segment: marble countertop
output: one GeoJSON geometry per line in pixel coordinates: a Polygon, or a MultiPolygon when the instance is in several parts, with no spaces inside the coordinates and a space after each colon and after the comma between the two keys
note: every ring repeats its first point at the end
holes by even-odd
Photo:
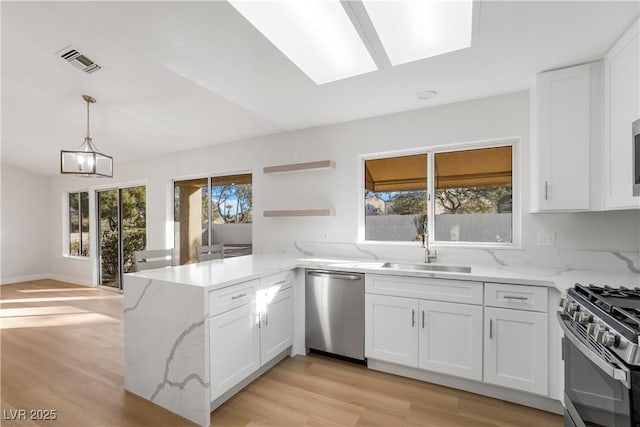
{"type": "Polygon", "coordinates": [[[127,274],[134,276],[206,288],[210,290],[227,286],[240,282],[295,268],[312,268],[369,273],[425,277],[520,284],[554,287],[563,293],[575,283],[631,287],[640,286],[640,274],[628,272],[613,272],[567,269],[555,269],[531,267],[503,266],[472,264],[470,273],[437,272],[381,268],[384,261],[376,261],[357,259],[318,257],[307,257],[301,258],[279,255],[252,255],[234,258],[229,258],[161,269],[157,269],[127,274]]]}

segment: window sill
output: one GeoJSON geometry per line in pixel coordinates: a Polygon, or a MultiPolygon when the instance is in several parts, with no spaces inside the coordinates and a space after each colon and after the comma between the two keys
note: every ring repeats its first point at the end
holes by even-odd
{"type": "MultiPolygon", "coordinates": [[[[513,243],[495,243],[453,242],[446,242],[438,241],[429,243],[430,248],[472,249],[511,250],[524,250],[521,244],[513,243]]],[[[422,242],[386,241],[372,241],[362,240],[357,242],[358,245],[387,246],[422,247],[422,242]]]]}
{"type": "Polygon", "coordinates": [[[92,258],[89,256],[77,256],[73,255],[63,254],[62,257],[63,259],[82,260],[89,260],[92,258]]]}

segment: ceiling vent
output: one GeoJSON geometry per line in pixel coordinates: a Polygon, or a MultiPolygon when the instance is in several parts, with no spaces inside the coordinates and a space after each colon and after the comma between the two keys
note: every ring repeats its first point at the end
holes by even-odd
{"type": "Polygon", "coordinates": [[[101,66],[100,66],[90,59],[72,47],[69,46],[56,53],[63,59],[70,63],[75,67],[86,73],[90,74],[101,69],[101,66]]]}

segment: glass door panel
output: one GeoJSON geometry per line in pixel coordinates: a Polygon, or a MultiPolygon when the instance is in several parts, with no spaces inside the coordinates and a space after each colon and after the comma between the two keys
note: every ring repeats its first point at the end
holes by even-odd
{"type": "Polygon", "coordinates": [[[120,261],[119,238],[120,230],[118,194],[118,189],[101,191],[97,192],[98,214],[99,264],[99,284],[105,286],[121,288],[120,279],[120,261]]]}
{"type": "Polygon", "coordinates": [[[107,286],[122,289],[123,274],[133,271],[133,252],[137,250],[144,250],[146,246],[146,186],[107,190],[97,192],[98,213],[99,261],[99,285],[107,286]]]}
{"type": "Polygon", "coordinates": [[[209,245],[209,190],[207,178],[176,181],[174,185],[175,208],[174,217],[174,248],[179,257],[180,265],[196,262],[196,246],[209,245]]]}
{"type": "Polygon", "coordinates": [[[121,247],[122,255],[122,272],[126,273],[135,271],[133,260],[133,252],[139,250],[144,250],[146,246],[146,188],[142,186],[121,189],[121,217],[122,243],[121,247]]]}

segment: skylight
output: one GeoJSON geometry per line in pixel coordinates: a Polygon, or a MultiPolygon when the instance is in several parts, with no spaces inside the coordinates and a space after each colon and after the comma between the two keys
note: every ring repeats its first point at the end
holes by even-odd
{"type": "Polygon", "coordinates": [[[377,70],[376,65],[339,1],[302,1],[298,0],[261,2],[255,1],[230,0],[229,3],[285,55],[317,84],[322,84],[377,70]]]}
{"type": "Polygon", "coordinates": [[[471,47],[472,25],[472,0],[427,1],[423,0],[391,1],[362,0],[365,8],[392,65],[397,65],[422,59],[465,48],[471,47]]]}

